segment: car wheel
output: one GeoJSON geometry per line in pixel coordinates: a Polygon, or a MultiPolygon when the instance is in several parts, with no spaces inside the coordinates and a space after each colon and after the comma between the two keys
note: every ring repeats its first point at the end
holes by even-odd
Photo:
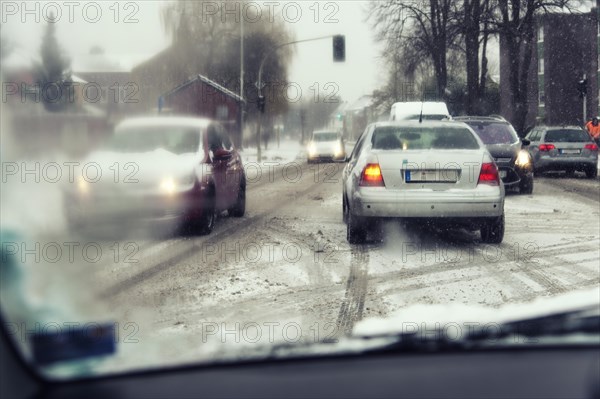
{"type": "Polygon", "coordinates": [[[351,244],[360,244],[365,242],[367,235],[367,231],[365,227],[364,219],[354,215],[348,210],[347,235],[347,241],[351,244]]]}
{"type": "Polygon", "coordinates": [[[342,199],[343,205],[343,222],[346,223],[348,222],[348,207],[346,197],[344,194],[342,199]]]}
{"type": "Polygon", "coordinates": [[[211,200],[211,202],[203,211],[201,216],[198,221],[198,226],[197,224],[198,232],[202,235],[207,235],[211,233],[214,227],[216,220],[216,211],[215,207],[214,200],[211,200]]]}
{"type": "Polygon", "coordinates": [[[482,242],[487,243],[494,244],[498,244],[502,242],[504,234],[505,227],[504,214],[499,217],[489,221],[480,229],[482,242]]]}
{"type": "Polygon", "coordinates": [[[238,195],[236,202],[233,207],[229,209],[229,214],[234,217],[243,217],[245,213],[246,203],[246,187],[244,183],[242,183],[239,188],[238,195]]]}
{"type": "Polygon", "coordinates": [[[585,173],[587,178],[596,178],[598,173],[598,171],[597,167],[594,167],[586,169],[585,173]]]}
{"type": "Polygon", "coordinates": [[[529,177],[529,178],[524,179],[520,184],[519,190],[520,194],[524,194],[529,195],[533,193],[533,189],[534,185],[533,177],[529,177]]]}

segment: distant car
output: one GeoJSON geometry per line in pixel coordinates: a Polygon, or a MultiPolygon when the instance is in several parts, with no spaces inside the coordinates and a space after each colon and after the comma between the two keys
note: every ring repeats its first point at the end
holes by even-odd
{"type": "Polygon", "coordinates": [[[400,122],[381,122],[369,125],[357,142],[342,175],[343,187],[343,212],[347,227],[347,240],[351,243],[362,243],[367,237],[368,230],[382,219],[403,218],[415,220],[432,219],[441,223],[456,224],[481,231],[481,241],[488,243],[501,243],[504,235],[504,202],[505,194],[496,165],[483,144],[474,132],[465,123],[431,121],[425,122],[404,121],[400,122]]]}
{"type": "Polygon", "coordinates": [[[420,118],[423,120],[451,120],[452,118],[448,110],[447,105],[443,102],[430,102],[427,101],[423,102],[397,102],[392,105],[390,113],[390,121],[411,120],[419,120],[420,118]]]}
{"type": "Polygon", "coordinates": [[[308,144],[307,150],[308,156],[307,158],[309,163],[323,161],[343,161],[346,157],[344,141],[341,133],[333,130],[318,130],[313,132],[311,139],[308,144]]]}
{"type": "Polygon", "coordinates": [[[523,145],[528,143],[528,141],[523,142],[518,136],[511,124],[502,118],[497,116],[488,117],[466,116],[454,117],[454,121],[462,121],[470,126],[484,143],[498,166],[500,178],[501,178],[506,189],[517,188],[521,194],[532,194],[534,185],[533,174],[533,166],[530,155],[526,149],[523,149],[523,145]]]}
{"type": "Polygon", "coordinates": [[[588,132],[580,127],[539,126],[534,128],[526,137],[530,142],[528,150],[531,155],[535,172],[556,171],[566,171],[567,175],[572,175],[576,171],[580,171],[584,172],[588,178],[597,178],[598,163],[598,146],[592,139],[588,132]]]}
{"type": "Polygon", "coordinates": [[[67,191],[65,206],[68,222],[73,226],[105,220],[124,223],[131,219],[135,221],[174,221],[176,225],[208,235],[214,227],[217,213],[228,210],[230,215],[240,217],[245,214],[246,190],[246,180],[240,157],[222,125],[209,119],[185,117],[146,117],[126,120],[117,126],[112,136],[103,147],[89,155],[85,163],[97,165],[102,173],[102,179],[92,181],[81,179],[67,191]]]}

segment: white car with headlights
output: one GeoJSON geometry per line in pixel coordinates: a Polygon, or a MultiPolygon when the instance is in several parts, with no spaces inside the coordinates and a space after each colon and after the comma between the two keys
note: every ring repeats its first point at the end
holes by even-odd
{"type": "Polygon", "coordinates": [[[307,158],[309,163],[321,161],[343,161],[346,157],[344,141],[341,133],[331,130],[318,130],[313,132],[311,139],[308,144],[307,149],[307,158]]]}
{"type": "Polygon", "coordinates": [[[125,120],[116,127],[114,133],[103,146],[89,155],[82,165],[88,165],[74,185],[65,191],[65,211],[69,224],[74,227],[87,223],[109,222],[114,226],[124,226],[130,221],[173,221],[176,227],[184,226],[205,234],[211,233],[218,213],[228,210],[230,215],[239,217],[244,215],[246,180],[240,157],[222,125],[209,119],[185,117],[147,117],[125,120]]]}
{"type": "Polygon", "coordinates": [[[366,240],[368,231],[381,220],[397,218],[434,220],[444,224],[458,225],[480,230],[482,241],[488,243],[501,243],[504,235],[504,188],[499,177],[497,166],[477,135],[465,123],[429,121],[403,121],[399,122],[381,122],[369,125],[358,140],[343,173],[343,212],[347,227],[347,238],[350,243],[359,243],[366,240]]]}

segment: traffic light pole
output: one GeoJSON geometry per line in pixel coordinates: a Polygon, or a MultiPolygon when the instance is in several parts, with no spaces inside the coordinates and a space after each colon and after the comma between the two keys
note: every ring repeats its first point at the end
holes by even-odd
{"type": "MultiPolygon", "coordinates": [[[[585,126],[587,122],[587,87],[583,94],[583,126],[585,126]]],[[[583,80],[586,82],[586,86],[587,84],[587,78],[585,73],[583,76],[583,80]]]]}
{"type": "Polygon", "coordinates": [[[262,115],[265,110],[265,101],[262,91],[265,85],[262,80],[262,74],[265,62],[271,55],[281,48],[290,45],[300,43],[320,40],[333,38],[340,35],[329,35],[315,38],[299,40],[281,44],[274,47],[267,52],[262,59],[259,67],[258,76],[258,80],[256,84],[258,91],[258,99],[259,111],[257,119],[257,131],[256,135],[257,145],[257,157],[259,163],[262,159],[261,146],[261,133],[262,115]]]}
{"type": "Polygon", "coordinates": [[[586,118],[587,112],[587,96],[588,95],[584,94],[583,99],[583,126],[585,126],[587,122],[586,118]]]}
{"type": "Polygon", "coordinates": [[[580,98],[582,98],[583,102],[582,106],[583,110],[583,125],[585,126],[587,122],[587,75],[585,74],[584,73],[582,78],[578,83],[578,89],[580,93],[580,98]]]}

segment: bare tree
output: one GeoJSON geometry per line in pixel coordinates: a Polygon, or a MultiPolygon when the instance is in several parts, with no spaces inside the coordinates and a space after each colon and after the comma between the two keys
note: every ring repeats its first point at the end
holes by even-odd
{"type": "Polygon", "coordinates": [[[495,30],[499,35],[502,45],[506,46],[509,61],[508,82],[511,95],[511,99],[514,109],[511,122],[517,131],[522,134],[527,130],[528,98],[528,81],[535,43],[536,16],[553,10],[566,12],[573,12],[572,6],[574,2],[570,0],[493,0],[496,10],[493,22],[495,30]]]}
{"type": "Polygon", "coordinates": [[[459,22],[464,39],[464,50],[466,65],[466,78],[467,82],[466,87],[467,91],[465,108],[467,114],[477,114],[481,113],[481,103],[485,95],[485,91],[487,80],[487,45],[489,36],[488,23],[490,16],[490,0],[464,0],[462,7],[462,17],[459,22]]]}
{"type": "Polygon", "coordinates": [[[431,62],[435,75],[437,96],[443,99],[446,95],[446,88],[448,81],[447,58],[447,51],[453,47],[459,31],[456,25],[457,6],[455,1],[449,0],[427,0],[422,2],[411,0],[386,0],[372,3],[370,16],[378,33],[378,37],[386,42],[386,52],[394,53],[399,46],[409,45],[417,59],[427,57],[431,62]]]}
{"type": "MultiPolygon", "coordinates": [[[[191,75],[202,74],[237,93],[240,88],[240,62],[241,18],[247,18],[244,22],[244,97],[248,102],[246,122],[251,122],[258,119],[256,104],[258,93],[256,85],[260,63],[265,56],[280,45],[294,40],[281,18],[258,18],[254,20],[242,12],[244,2],[227,1],[223,2],[181,0],[169,3],[164,7],[162,16],[164,29],[172,36],[172,55],[165,67],[175,81],[181,81],[191,75]]],[[[293,52],[293,47],[284,47],[269,55],[264,65],[262,79],[266,86],[263,93],[266,98],[268,114],[261,125],[265,125],[265,131],[271,131],[270,126],[274,115],[281,115],[287,111],[288,103],[286,94],[288,82],[288,68],[293,52]]]]}

